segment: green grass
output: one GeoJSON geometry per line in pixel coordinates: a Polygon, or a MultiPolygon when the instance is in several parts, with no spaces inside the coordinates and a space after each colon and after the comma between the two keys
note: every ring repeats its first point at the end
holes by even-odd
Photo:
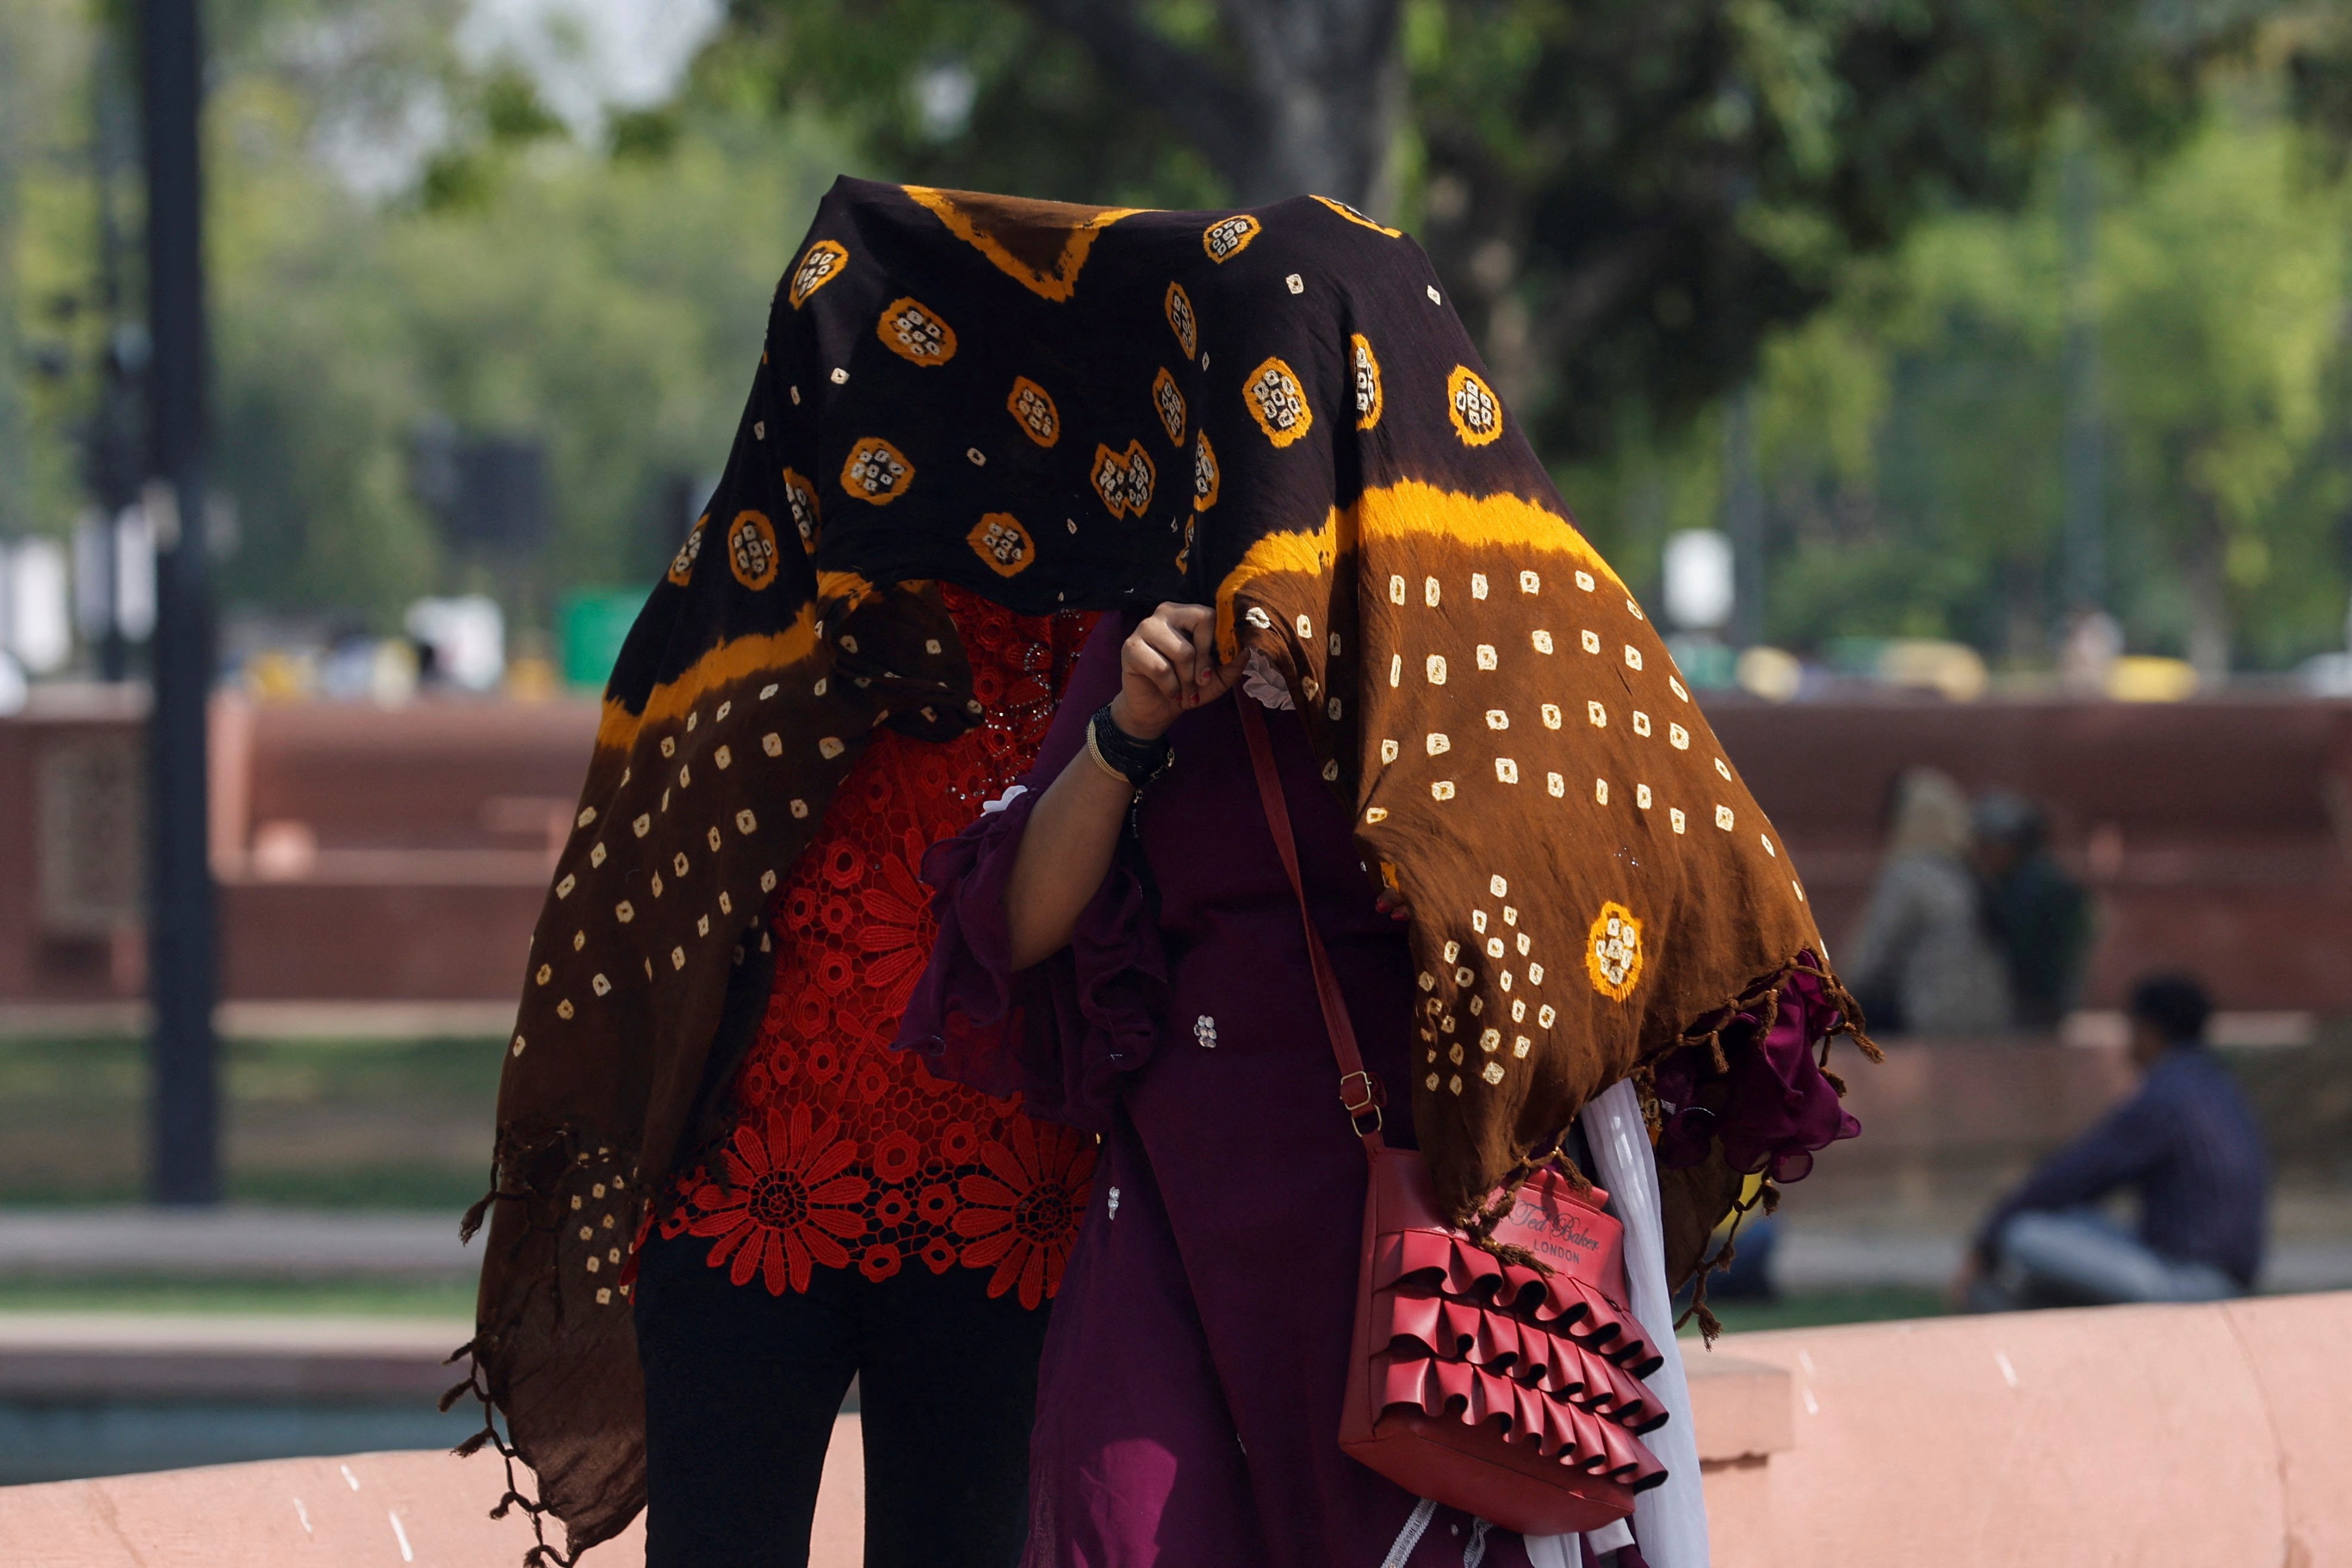
{"type": "MultiPolygon", "coordinates": [[[[227,1042],[223,1047],[225,1184],[231,1200],[307,1206],[460,1211],[486,1188],[500,1047],[489,1039],[414,1041],[227,1042]]],[[[146,1072],[140,1041],[103,1039],[0,1039],[0,1202],[42,1205],[136,1201],[142,1194],[146,1072]]]]}
{"type": "MultiPolygon", "coordinates": [[[[1786,1296],[1771,1302],[1724,1301],[1708,1303],[1727,1332],[1818,1327],[1940,1316],[1946,1311],[1939,1290],[1906,1288],[1880,1288],[1786,1296]]],[[[1695,1321],[1685,1324],[1681,1332],[1683,1338],[1696,1337],[1699,1331],[1695,1321]]]]}
{"type": "Polygon", "coordinates": [[[475,1310],[475,1288],[470,1279],[417,1281],[388,1280],[259,1281],[227,1279],[159,1280],[152,1278],[95,1278],[69,1279],[0,1279],[0,1312],[138,1312],[435,1317],[467,1321],[475,1310]]]}

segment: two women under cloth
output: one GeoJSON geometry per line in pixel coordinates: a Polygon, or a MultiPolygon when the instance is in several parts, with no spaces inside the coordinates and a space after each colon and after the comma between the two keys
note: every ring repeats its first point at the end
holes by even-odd
{"type": "MultiPolygon", "coordinates": [[[[831,1415],[853,1371],[862,1377],[870,1563],[961,1561],[1097,1568],[1148,1563],[1521,1567],[1531,1560],[1517,1537],[1444,1509],[1410,1539],[1418,1500],[1337,1447],[1366,1173],[1360,1145],[1331,1101],[1330,1062],[1293,897],[1256,795],[1235,702],[1287,706],[1278,685],[1257,681],[1176,721],[1172,771],[1140,795],[1129,835],[1066,947],[1028,970],[1013,969],[1004,895],[1033,807],[1084,748],[1087,723],[1120,685],[1119,649],[1142,612],[1107,614],[1071,659],[1072,620],[1029,621],[950,593],[991,715],[980,736],[943,747],[878,738],[777,906],[778,973],[760,1043],[736,1076],[733,1140],[691,1176],[644,1257],[636,1316],[648,1402],[649,1563],[803,1561],[831,1415]],[[763,1163],[793,1160],[815,1207],[761,1205],[763,1163]],[[930,1107],[926,1140],[877,1107],[930,1107]],[[1039,724],[1041,682],[1060,688],[1049,729],[1039,724]],[[900,1007],[896,1054],[877,1049],[900,1007]],[[934,901],[908,885],[919,863],[934,901]]],[[[1294,714],[1268,714],[1310,905],[1339,974],[1367,1063],[1391,1083],[1406,1079],[1412,977],[1403,929],[1385,913],[1294,714]]],[[[1827,1005],[1800,984],[1772,1030],[1778,1065],[1802,1079],[1827,1005]]],[[[1748,1129],[1757,1147],[1792,1148],[1838,1135],[1832,1096],[1832,1125],[1748,1129]]]]}

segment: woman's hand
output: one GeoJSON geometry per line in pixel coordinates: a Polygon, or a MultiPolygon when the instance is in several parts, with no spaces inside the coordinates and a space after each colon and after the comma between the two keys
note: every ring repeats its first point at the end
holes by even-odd
{"type": "Polygon", "coordinates": [[[1207,605],[1164,603],[1139,625],[1121,647],[1122,686],[1110,704],[1112,721],[1125,733],[1144,741],[1159,738],[1186,711],[1223,696],[1239,679],[1241,660],[1220,665],[1216,657],[1215,612],[1207,605]]]}

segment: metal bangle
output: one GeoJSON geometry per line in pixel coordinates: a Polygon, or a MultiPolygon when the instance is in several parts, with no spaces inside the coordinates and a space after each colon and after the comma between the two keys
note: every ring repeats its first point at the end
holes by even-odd
{"type": "Polygon", "coordinates": [[[1172,747],[1164,736],[1153,741],[1141,740],[1118,730],[1111,715],[1108,703],[1095,712],[1087,725],[1087,744],[1096,760],[1139,791],[1166,770],[1172,759],[1172,747]]]}
{"type": "Polygon", "coordinates": [[[1087,728],[1085,752],[1097,767],[1106,774],[1133,790],[1138,787],[1135,781],[1104,756],[1097,743],[1095,723],[1090,721],[1087,728]]]}

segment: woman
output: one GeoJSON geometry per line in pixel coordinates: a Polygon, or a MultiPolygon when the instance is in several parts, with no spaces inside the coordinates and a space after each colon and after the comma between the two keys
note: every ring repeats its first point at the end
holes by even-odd
{"type": "Polygon", "coordinates": [[[815,839],[779,889],[769,925],[776,973],[755,1042],[724,1089],[720,1141],[677,1180],[637,1261],[635,1328],[646,1385],[648,1563],[803,1563],[827,1445],[851,1377],[859,1379],[869,1564],[1012,1562],[1023,1534],[1026,1452],[1038,1349],[1094,1162],[1093,1139],[1022,1116],[1017,1103],[935,1079],[916,1058],[885,1048],[929,952],[932,925],[915,869],[930,843],[967,824],[1033,758],[1090,616],[1020,617],[952,589],[944,596],[987,717],[958,740],[934,745],[885,732],[861,756],[815,839]],[[1043,1205],[1059,1222],[1024,1235],[1015,1217],[1043,1205]]]}
{"type": "Polygon", "coordinates": [[[1364,1183],[1362,1152],[1338,1100],[1294,897],[1262,808],[1234,697],[1274,710],[1268,723],[1316,923],[1336,967],[1367,1065],[1384,1084],[1410,1081],[1414,982],[1402,903],[1367,874],[1284,689],[1263,667],[1218,660],[1209,606],[1164,603],[1150,615],[1105,617],[1035,766],[1006,801],[926,863],[941,893],[942,936],[900,1043],[954,1050],[970,1072],[973,1030],[1014,1012],[1048,1019],[1061,1077],[1083,1086],[1060,1111],[1108,1128],[1087,1229],[1066,1279],[1072,1308],[1054,1329],[1039,1394],[1029,1564],[1528,1563],[1524,1543],[1454,1510],[1433,1510],[1342,1454],[1337,1445],[1364,1183]]]}
{"type": "MultiPolygon", "coordinates": [[[[1088,1100],[1075,1109],[1108,1121],[1091,1226],[1068,1279],[1091,1308],[1057,1335],[1040,1394],[1031,1563],[1299,1564],[1461,1562],[1468,1531],[1479,1530],[1489,1564],[1524,1564],[1524,1551],[1453,1510],[1425,1521],[1420,1555],[1388,1556],[1418,1501],[1339,1451],[1339,1431],[1365,1162],[1333,1089],[1336,1074],[1311,987],[1297,904],[1261,808],[1234,700],[1239,666],[1217,660],[1211,608],[1165,604],[1147,616],[1106,616],[1024,790],[929,861],[941,889],[942,941],[906,1027],[917,1043],[947,1034],[947,1015],[993,1024],[1012,1007],[1075,1016],[1059,1047],[1084,1063],[1088,1100]],[[1142,775],[1173,753],[1167,779],[1144,790],[1097,758],[1114,754],[1142,775]],[[1130,807],[1136,811],[1135,850],[1113,867],[1130,807]],[[1098,710],[1110,732],[1087,743],[1098,710]]],[[[1370,1068],[1386,1083],[1408,1082],[1413,979],[1401,908],[1365,873],[1295,715],[1270,726],[1308,891],[1370,1068]]]]}
{"type": "Polygon", "coordinates": [[[1901,774],[1893,792],[1884,859],[1848,952],[1847,975],[1883,1030],[1962,1037],[2000,1033],[2009,1027],[2011,1005],[2008,974],[1985,916],[1982,895],[1969,861],[1971,843],[1969,805],[1957,783],[1937,769],[1916,768],[1901,774]]]}
{"type": "MultiPolygon", "coordinates": [[[[1142,213],[843,180],[828,197],[772,310],[766,351],[718,494],[623,649],[578,817],[542,914],[500,1094],[497,1172],[469,1387],[507,1417],[510,1443],[576,1552],[620,1530],[646,1495],[628,1237],[689,1183],[736,1050],[768,999],[766,914],[856,795],[870,747],[950,743],[990,708],[940,583],[1024,616],[1108,609],[1023,792],[941,854],[949,931],[908,1025],[942,1075],[1104,1138],[1044,1370],[1029,1553],[1034,1563],[1127,1563],[1517,1562],[1520,1547],[1355,1469],[1329,1428],[1365,1190],[1297,963],[1304,934],[1274,860],[1225,685],[1254,657],[1253,702],[1291,700],[1272,735],[1316,924],[1341,968],[1393,1135],[1418,1144],[1444,1214],[1465,1226],[1611,1105],[1602,1161],[1657,1199],[1627,1237],[1644,1335],[1672,1346],[1660,1306],[1752,1171],[1824,1142],[1811,1042],[1852,1023],[1792,871],[1639,607],[1572,526],[1412,243],[1342,204],[1309,196],[1244,213],[1142,213]],[[1676,1089],[1648,1105],[1678,1152],[1653,1165],[1633,1082],[1676,1089]],[[1178,754],[1121,833],[1125,785],[1157,773],[1156,724],[1178,754]]],[[[1068,1219],[1065,1186],[1011,1202],[964,1183],[962,1215],[1043,1247],[1068,1219]]],[[[832,1164],[770,1162],[775,1214],[845,1213],[832,1164]]],[[[683,1253],[644,1262],[649,1297],[707,1265],[683,1253]]],[[[1696,1501],[1696,1458],[1662,1451],[1674,1488],[1696,1501]]],[[[769,1440],[750,1427],[711,1441],[732,1456],[769,1440]]]]}

